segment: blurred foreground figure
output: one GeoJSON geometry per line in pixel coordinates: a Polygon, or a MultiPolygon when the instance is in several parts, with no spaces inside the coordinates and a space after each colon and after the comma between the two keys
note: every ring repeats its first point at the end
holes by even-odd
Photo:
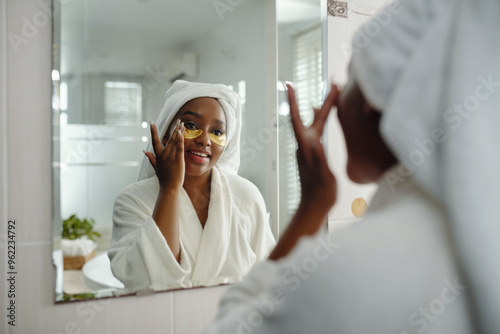
{"type": "MultiPolygon", "coordinates": [[[[500,179],[496,171],[500,163],[500,46],[497,35],[500,30],[500,1],[467,1],[413,0],[396,3],[398,14],[392,16],[388,25],[377,24],[381,32],[354,53],[349,70],[349,82],[341,93],[334,86],[310,129],[305,129],[300,120],[293,90],[289,87],[292,120],[299,147],[297,154],[302,185],[302,200],[294,218],[268,260],[255,266],[243,282],[228,289],[222,298],[218,316],[205,333],[500,333],[500,262],[497,257],[500,252],[500,220],[496,209],[499,202],[500,179]],[[338,106],[338,116],[345,136],[348,154],[347,173],[353,181],[361,183],[377,181],[379,188],[365,217],[352,227],[329,236],[319,231],[337,197],[335,177],[329,169],[320,141],[325,120],[332,106],[338,106]]],[[[383,11],[357,33],[380,21],[383,11]]]]}

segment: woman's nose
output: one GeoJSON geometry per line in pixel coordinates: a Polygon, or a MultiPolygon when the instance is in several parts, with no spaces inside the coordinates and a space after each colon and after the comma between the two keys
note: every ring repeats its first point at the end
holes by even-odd
{"type": "Polygon", "coordinates": [[[210,146],[211,144],[211,140],[209,136],[209,132],[204,130],[201,135],[196,138],[196,143],[205,146],[210,146]]]}

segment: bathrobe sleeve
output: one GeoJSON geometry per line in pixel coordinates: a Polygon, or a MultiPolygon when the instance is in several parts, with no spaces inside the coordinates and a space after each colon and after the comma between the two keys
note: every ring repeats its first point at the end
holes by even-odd
{"type": "Polygon", "coordinates": [[[191,264],[181,240],[181,261],[178,263],[151,215],[156,199],[155,189],[149,186],[148,180],[144,180],[125,188],[115,201],[113,216],[113,233],[108,255],[110,259],[113,275],[125,285],[125,292],[131,292],[145,289],[162,290],[187,286],[186,278],[191,270],[191,264]]]}

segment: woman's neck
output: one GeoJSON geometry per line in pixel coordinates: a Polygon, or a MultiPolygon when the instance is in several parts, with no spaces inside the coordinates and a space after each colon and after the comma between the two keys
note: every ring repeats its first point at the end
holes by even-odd
{"type": "Polygon", "coordinates": [[[201,191],[205,189],[209,186],[211,178],[211,171],[208,171],[208,172],[204,174],[199,176],[195,176],[187,174],[185,174],[185,176],[183,186],[186,191],[197,189],[201,191]]]}
{"type": "Polygon", "coordinates": [[[211,181],[211,171],[199,176],[194,176],[186,174],[185,177],[183,187],[190,198],[193,205],[197,213],[201,223],[203,227],[205,223],[208,216],[208,207],[210,199],[211,181]]]}

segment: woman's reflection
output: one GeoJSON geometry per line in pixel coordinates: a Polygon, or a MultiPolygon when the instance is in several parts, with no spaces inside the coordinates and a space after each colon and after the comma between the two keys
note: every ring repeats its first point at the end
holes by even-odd
{"type": "Polygon", "coordinates": [[[264,200],[256,186],[236,174],[240,163],[241,108],[238,95],[225,85],[176,81],[167,92],[165,103],[156,125],[151,124],[151,140],[142,163],[138,181],[122,190],[114,204],[112,239],[108,253],[113,274],[123,282],[128,292],[145,289],[162,290],[181,287],[203,286],[234,282],[247,273],[254,263],[266,257],[275,244],[268,221],[264,200]]]}

